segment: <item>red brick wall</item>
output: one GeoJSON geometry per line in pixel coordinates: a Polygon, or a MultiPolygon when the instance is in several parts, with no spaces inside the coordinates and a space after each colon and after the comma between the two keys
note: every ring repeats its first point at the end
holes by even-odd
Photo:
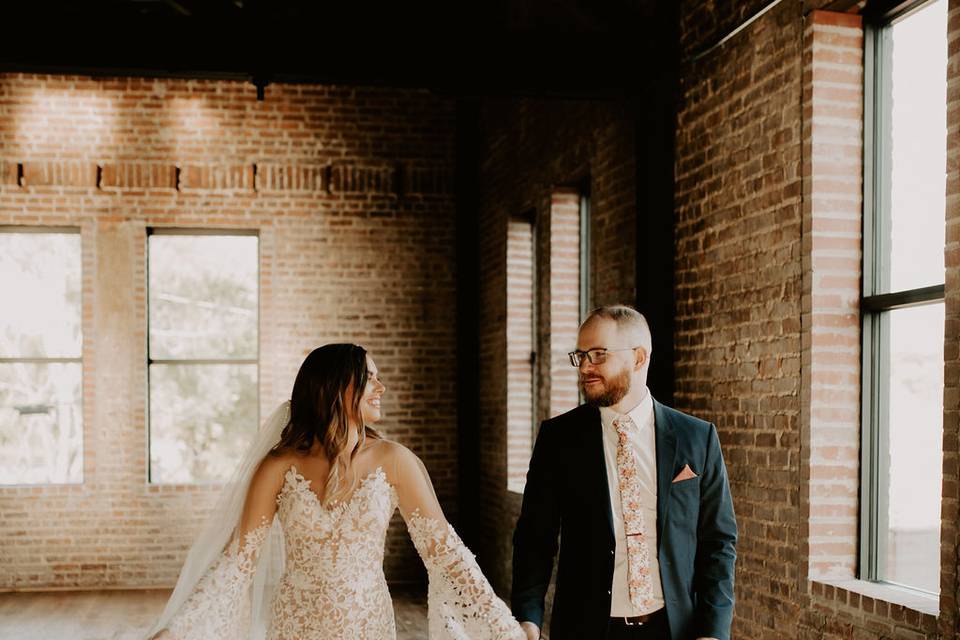
{"type": "MultiPolygon", "coordinates": [[[[853,573],[855,562],[859,421],[857,307],[859,258],[860,132],[852,131],[861,111],[857,50],[861,42],[857,17],[802,13],[801,3],[781,3],[718,49],[681,67],[682,98],[678,116],[676,176],[677,252],[676,405],[718,424],[740,527],[734,638],[957,638],[957,453],[958,449],[957,350],[957,135],[957,35],[960,25],[956,2],[951,11],[949,203],[948,207],[945,450],[944,471],[942,595],[939,618],[822,582],[818,577],[853,573]]],[[[682,10],[682,49],[686,57],[701,51],[766,3],[688,4],[682,10]]]]}
{"type": "MultiPolygon", "coordinates": [[[[676,249],[675,402],[677,408],[716,423],[728,469],[740,533],[736,580],[737,606],[732,637],[755,638],[792,633],[798,617],[797,569],[800,562],[799,473],[801,234],[801,48],[802,22],[798,3],[781,3],[719,50],[681,67],[682,94],[676,135],[676,249]]],[[[682,12],[681,46],[688,56],[724,34],[712,25],[734,26],[728,13],[704,14],[702,7],[682,12]]]]}
{"type": "MultiPolygon", "coordinates": [[[[102,78],[0,74],[0,224],[79,226],[83,240],[84,418],[84,485],[0,488],[0,589],[170,586],[216,490],[209,488],[146,485],[145,232],[151,226],[257,229],[260,236],[260,396],[262,417],[288,394],[301,359],[314,347],[329,341],[356,341],[370,348],[386,382],[384,433],[410,446],[424,459],[451,517],[455,517],[456,466],[455,301],[454,103],[425,91],[271,84],[262,103],[251,85],[235,82],[102,78]]],[[[402,527],[394,527],[388,542],[388,576],[393,580],[415,579],[421,572],[402,527]]]]}
{"type": "MultiPolygon", "coordinates": [[[[520,495],[507,489],[507,378],[504,361],[507,345],[507,224],[511,216],[535,209],[538,222],[538,256],[552,256],[539,261],[538,329],[540,354],[570,350],[560,345],[576,337],[568,328],[575,325],[576,298],[567,310],[562,300],[552,301],[565,287],[573,293],[571,271],[552,285],[555,276],[571,270],[552,272],[572,244],[575,187],[589,175],[591,199],[591,305],[635,300],[635,160],[632,116],[623,102],[602,103],[519,100],[485,102],[482,111],[480,194],[480,314],[481,500],[481,543],[475,550],[497,589],[504,593],[509,591],[513,528],[519,511],[520,495]],[[555,320],[568,335],[551,340],[553,304],[557,304],[555,320]],[[554,210],[555,204],[568,205],[554,210]]],[[[542,358],[538,368],[539,420],[547,418],[551,409],[551,358],[542,358]]],[[[573,396],[556,399],[569,403],[573,396]]]]}

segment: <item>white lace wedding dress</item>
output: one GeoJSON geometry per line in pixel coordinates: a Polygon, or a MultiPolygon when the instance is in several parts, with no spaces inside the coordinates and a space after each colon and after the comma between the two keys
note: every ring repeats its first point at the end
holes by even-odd
{"type": "MultiPolygon", "coordinates": [[[[419,460],[407,450],[391,443],[397,452],[362,478],[350,498],[326,508],[294,464],[287,469],[276,502],[275,518],[283,532],[283,573],[272,595],[266,626],[267,640],[392,640],[396,634],[392,603],[383,571],[385,537],[392,514],[399,506],[412,540],[428,571],[428,623],[430,640],[522,640],[525,636],[503,601],[499,599],[481,572],[473,556],[443,516],[425,472],[418,478],[419,460]]],[[[182,604],[164,625],[165,631],[157,637],[175,640],[239,640],[257,636],[251,628],[251,595],[259,554],[275,523],[263,517],[259,526],[236,534],[217,560],[210,565],[182,604]]]]}

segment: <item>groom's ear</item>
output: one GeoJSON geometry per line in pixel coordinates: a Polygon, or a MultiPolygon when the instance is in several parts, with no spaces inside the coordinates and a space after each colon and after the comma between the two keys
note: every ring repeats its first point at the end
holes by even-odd
{"type": "Polygon", "coordinates": [[[635,351],[635,370],[639,370],[647,363],[648,359],[647,353],[645,347],[638,347],[635,351]]]}

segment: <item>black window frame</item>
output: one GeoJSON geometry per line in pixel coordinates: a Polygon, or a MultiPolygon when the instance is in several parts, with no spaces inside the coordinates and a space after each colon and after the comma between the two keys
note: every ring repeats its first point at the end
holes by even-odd
{"type": "Polygon", "coordinates": [[[147,483],[151,485],[202,485],[211,483],[200,481],[171,483],[156,481],[153,477],[152,452],[151,370],[153,365],[211,365],[222,364],[246,365],[254,364],[257,368],[258,413],[255,424],[260,425],[259,382],[261,378],[260,361],[261,315],[259,311],[261,296],[260,280],[261,248],[259,229],[235,229],[164,227],[148,227],[146,231],[145,246],[146,266],[145,272],[146,310],[146,409],[146,443],[147,483]],[[241,236],[257,238],[257,358],[189,358],[185,359],[171,358],[159,358],[155,359],[151,356],[150,329],[150,255],[149,244],[150,236],[241,236]]]}

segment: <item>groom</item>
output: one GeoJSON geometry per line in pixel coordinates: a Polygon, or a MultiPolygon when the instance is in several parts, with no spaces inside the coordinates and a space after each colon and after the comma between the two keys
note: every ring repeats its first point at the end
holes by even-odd
{"type": "Polygon", "coordinates": [[[560,554],[550,640],[609,640],[624,639],[691,640],[701,638],[729,640],[734,601],[734,570],[737,529],[726,473],[715,426],[655,402],[646,386],[651,346],[650,332],[644,316],[628,306],[612,306],[595,309],[580,326],[577,350],[570,354],[571,364],[577,367],[586,404],[542,423],[530,463],[521,511],[514,535],[512,609],[531,640],[539,639],[544,615],[544,602],[558,545],[560,554]]]}

